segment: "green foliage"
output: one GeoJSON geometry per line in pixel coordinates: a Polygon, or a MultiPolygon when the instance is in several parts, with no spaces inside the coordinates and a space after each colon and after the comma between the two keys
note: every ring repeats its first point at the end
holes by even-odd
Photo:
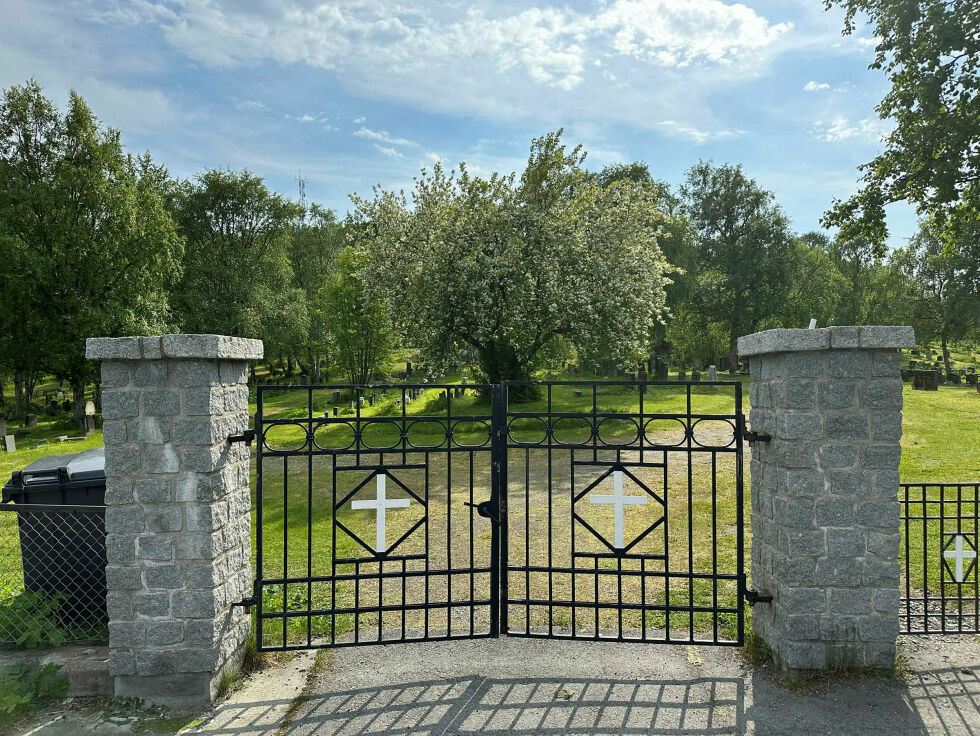
{"type": "Polygon", "coordinates": [[[0,589],[0,631],[12,636],[16,647],[31,649],[59,646],[68,640],[68,633],[57,624],[56,615],[62,600],[60,596],[53,596],[40,592],[22,590],[16,592],[8,588],[0,589]]]}
{"type": "Polygon", "coordinates": [[[693,226],[698,242],[698,273],[693,303],[697,310],[712,320],[725,325],[729,343],[729,359],[735,364],[737,337],[754,332],[765,320],[779,315],[785,306],[788,295],[787,284],[793,268],[794,242],[786,216],[775,202],[773,194],[760,188],[756,182],[745,175],[740,166],[724,165],[718,166],[702,161],[691,168],[681,189],[681,207],[693,226]]]}
{"type": "Polygon", "coordinates": [[[266,354],[275,355],[299,343],[309,324],[304,291],[292,285],[294,276],[290,260],[291,235],[294,223],[303,213],[300,207],[268,189],[262,179],[246,171],[207,170],[192,181],[183,182],[175,193],[174,204],[181,230],[187,242],[183,277],[174,294],[174,305],[184,330],[191,332],[214,333],[260,338],[266,341],[266,354]]]}
{"type": "Polygon", "coordinates": [[[60,666],[53,664],[35,666],[29,663],[22,663],[10,667],[0,677],[0,725],[20,713],[35,710],[49,700],[64,697],[68,691],[69,681],[67,677],[58,673],[60,666]]]}
{"type": "Polygon", "coordinates": [[[826,224],[843,226],[848,237],[859,236],[872,242],[883,242],[886,235],[884,206],[888,203],[905,200],[917,207],[920,213],[975,221],[980,210],[980,85],[980,5],[973,0],[824,0],[825,7],[840,6],[846,10],[845,35],[854,32],[857,15],[867,18],[878,41],[875,59],[869,67],[887,73],[891,87],[876,109],[881,119],[895,122],[894,131],[887,137],[884,151],[861,168],[863,187],[856,195],[845,201],[837,201],[825,217],[826,224]]]}
{"type": "Polygon", "coordinates": [[[362,264],[366,257],[349,247],[338,255],[334,272],[326,281],[317,298],[316,318],[324,325],[336,352],[335,361],[350,384],[364,385],[376,374],[390,357],[394,344],[394,334],[390,320],[387,300],[378,292],[368,289],[364,278],[362,264]]]}
{"type": "Polygon", "coordinates": [[[92,364],[84,358],[85,338],[96,335],[145,334],[160,330],[167,321],[167,290],[179,274],[182,244],[166,206],[167,173],[146,155],[135,157],[124,153],[118,131],[103,127],[79,95],[72,91],[65,114],[59,112],[34,80],[5,90],[0,106],[0,263],[0,362],[22,375],[42,370],[70,380],[79,417],[85,383],[92,378],[92,364]]]}
{"type": "Polygon", "coordinates": [[[666,218],[657,206],[656,188],[647,182],[619,181],[605,188],[593,183],[580,167],[585,155],[579,147],[567,151],[558,132],[533,140],[526,170],[519,176],[494,174],[487,179],[472,176],[464,165],[448,174],[439,165],[417,177],[410,207],[405,195],[379,191],[373,200],[355,199],[357,224],[364,230],[358,245],[370,256],[371,283],[384,290],[408,339],[435,367],[452,364],[466,348],[476,351],[483,376],[489,381],[528,378],[542,363],[550,343],[562,336],[588,365],[601,358],[629,364],[643,358],[664,307],[665,262],[658,243],[658,230],[666,218]]]}

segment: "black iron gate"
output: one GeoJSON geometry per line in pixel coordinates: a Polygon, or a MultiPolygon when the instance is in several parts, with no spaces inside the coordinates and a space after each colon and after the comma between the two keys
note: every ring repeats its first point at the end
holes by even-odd
{"type": "Polygon", "coordinates": [[[263,649],[290,649],[449,639],[513,636],[739,644],[743,636],[742,416],[740,382],[551,382],[490,385],[259,386],[257,406],[256,590],[259,647],[263,649]]]}

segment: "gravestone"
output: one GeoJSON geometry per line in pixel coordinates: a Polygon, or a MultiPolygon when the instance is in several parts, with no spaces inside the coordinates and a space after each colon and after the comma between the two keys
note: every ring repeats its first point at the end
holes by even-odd
{"type": "Polygon", "coordinates": [[[7,432],[7,425],[5,417],[0,417],[0,437],[6,436],[7,432]]]}
{"type": "Polygon", "coordinates": [[[335,405],[332,409],[332,416],[336,417],[339,416],[339,407],[335,405]]]}
{"type": "Polygon", "coordinates": [[[678,373],[678,381],[686,381],[687,376],[685,370],[679,370],[678,373]]]}
{"type": "Polygon", "coordinates": [[[333,403],[339,403],[341,399],[341,392],[338,390],[334,390],[333,393],[333,397],[332,399],[333,403]]]}
{"type": "Polygon", "coordinates": [[[938,371],[928,370],[917,370],[913,372],[913,390],[920,390],[937,391],[940,383],[940,375],[938,371]]]}
{"type": "Polygon", "coordinates": [[[410,362],[406,362],[406,366],[405,373],[407,378],[411,377],[412,375],[412,365],[410,362]]]}
{"type": "Polygon", "coordinates": [[[14,435],[6,434],[4,437],[4,449],[8,452],[12,452],[16,451],[16,446],[15,439],[14,435]]]}
{"type": "Polygon", "coordinates": [[[947,375],[947,382],[957,385],[961,384],[962,378],[960,374],[953,372],[947,375]]]}
{"type": "Polygon", "coordinates": [[[968,373],[965,377],[966,383],[970,385],[977,385],[978,381],[978,375],[973,373],[968,373]]]}
{"type": "Polygon", "coordinates": [[[691,373],[691,378],[692,382],[699,383],[701,382],[701,374],[700,370],[694,369],[691,373]]]}
{"type": "MultiPolygon", "coordinates": [[[[712,382],[718,381],[718,374],[717,369],[715,365],[710,365],[708,368],[708,380],[712,382]]],[[[717,389],[717,386],[713,386],[713,388],[717,389]]]]}
{"type": "Polygon", "coordinates": [[[26,417],[24,427],[32,427],[37,426],[38,420],[38,415],[34,414],[28,414],[26,417]]]}
{"type": "Polygon", "coordinates": [[[86,438],[95,432],[95,418],[96,408],[94,402],[91,401],[87,401],[84,406],[83,429],[83,434],[86,438]]]}
{"type": "Polygon", "coordinates": [[[374,407],[376,400],[376,396],[375,394],[371,394],[368,398],[369,407],[370,406],[374,407]]]}

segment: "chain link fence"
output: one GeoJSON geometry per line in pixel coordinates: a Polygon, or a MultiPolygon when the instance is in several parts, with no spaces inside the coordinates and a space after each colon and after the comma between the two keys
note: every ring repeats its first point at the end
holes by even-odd
{"type": "Polygon", "coordinates": [[[107,640],[106,582],[106,537],[103,506],[56,506],[0,503],[0,648],[21,647],[49,647],[71,642],[107,640]]]}

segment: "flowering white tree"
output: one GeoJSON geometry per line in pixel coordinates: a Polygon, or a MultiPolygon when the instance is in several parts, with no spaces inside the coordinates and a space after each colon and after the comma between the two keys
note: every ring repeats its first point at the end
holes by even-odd
{"type": "Polygon", "coordinates": [[[434,365],[444,364],[468,347],[476,351],[485,380],[529,379],[550,347],[561,338],[576,349],[586,364],[605,358],[626,364],[643,359],[665,304],[666,264],[657,240],[665,216],[658,206],[656,185],[626,181],[604,188],[590,181],[580,167],[585,155],[580,146],[567,152],[558,132],[533,140],[526,169],[521,176],[494,174],[487,179],[470,175],[464,163],[448,174],[437,164],[431,173],[422,170],[411,196],[376,190],[373,200],[354,198],[359,244],[369,255],[369,283],[385,291],[409,341],[434,365]]]}

